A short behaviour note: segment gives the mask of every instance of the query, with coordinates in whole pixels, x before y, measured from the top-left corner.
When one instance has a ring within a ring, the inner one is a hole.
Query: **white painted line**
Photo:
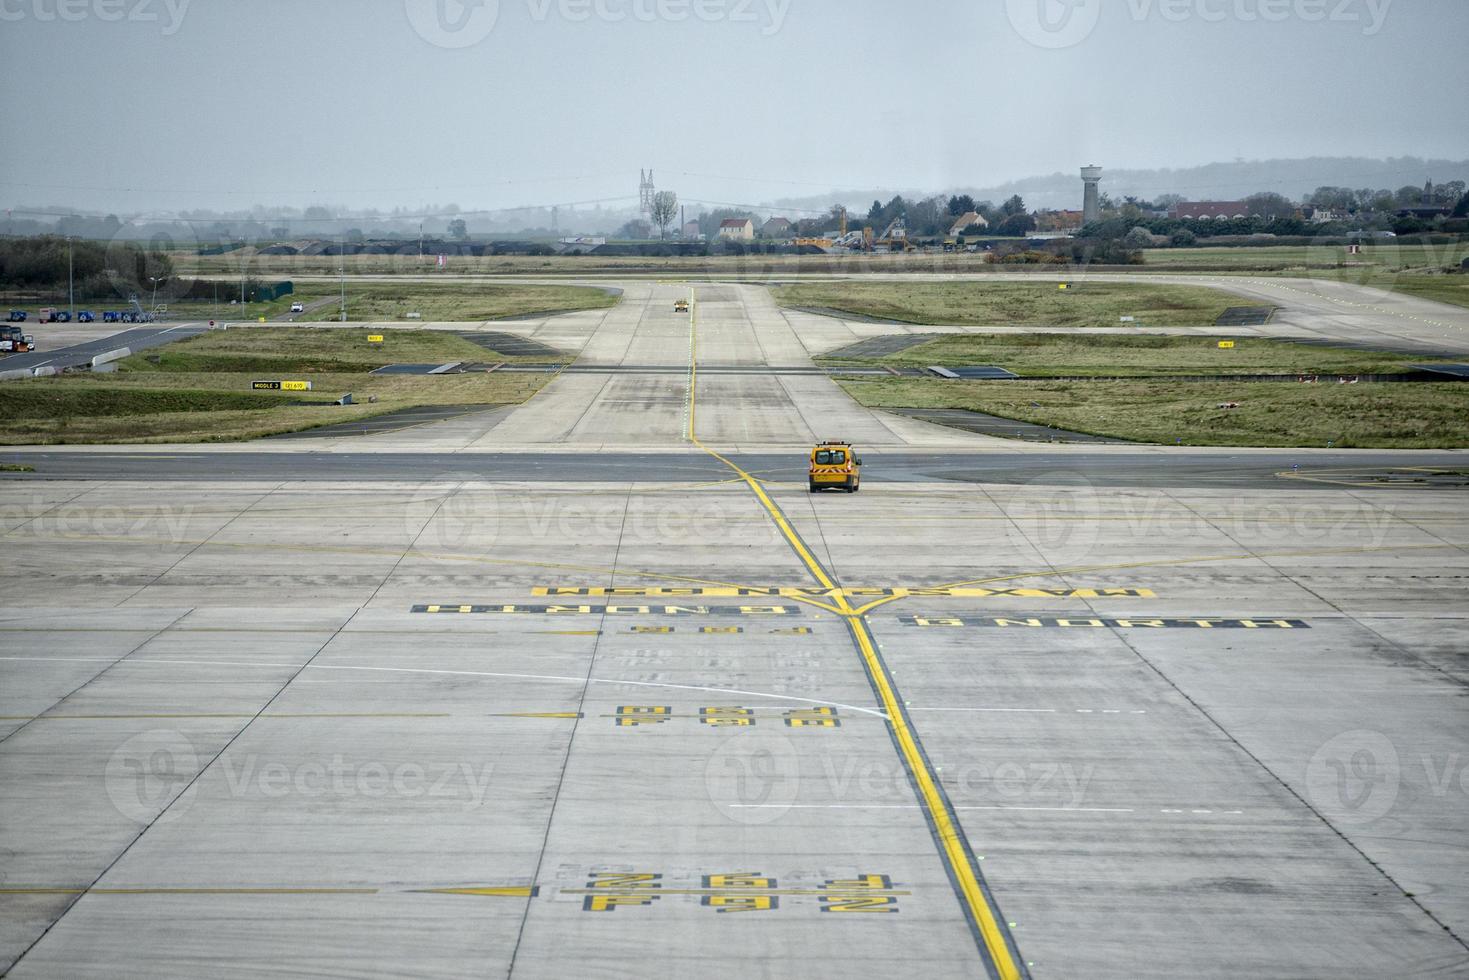
[[[607,679],[591,678],[590,683],[609,685],[681,690],[793,701],[808,705],[828,706],[887,719],[886,714],[880,710],[821,699],[808,699],[791,695],[712,687]],[[495,678],[581,684],[589,683],[586,677],[414,668],[310,664],[304,669],[313,670],[378,672]],[[149,665],[224,666],[269,669],[301,669],[301,664],[202,660],[169,660],[122,658],[0,657],[0,662],[96,662],[120,665]]]

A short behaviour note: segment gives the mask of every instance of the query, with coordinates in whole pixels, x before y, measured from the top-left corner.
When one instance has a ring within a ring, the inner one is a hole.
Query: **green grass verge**
[[[190,388],[145,389],[66,383],[68,381],[42,381],[0,386],[0,413],[4,418],[24,421],[62,419],[78,416],[121,415],[150,415],[163,413],[232,410],[269,410],[276,406],[279,400],[260,396],[247,390],[235,392]],[[314,400],[309,393],[293,393],[293,400]]]
[[[79,374],[0,385],[0,410],[9,420],[3,439],[8,444],[232,441],[350,421],[421,405],[503,405],[524,402],[549,380],[552,375],[496,372],[446,376],[375,376],[367,373],[386,362],[488,361],[496,358],[478,346],[448,333],[429,331],[387,331],[384,349],[366,344],[367,330],[290,327],[216,331],[124,359],[114,374]],[[311,380],[312,392],[253,391],[253,380]],[[347,391],[354,394],[355,406],[336,406],[330,403]]]
[[[193,372],[290,371],[308,373],[369,371],[391,363],[423,363],[521,361],[529,359],[503,355],[444,331],[394,329],[380,332],[362,328],[243,327],[207,332],[124,360],[122,370],[142,372]],[[370,344],[369,336],[384,336],[382,344]]]
[[[1239,298],[1205,287],[1123,283],[1078,283],[1062,291],[1056,282],[966,281],[946,283],[868,283],[846,282],[804,283],[774,288],[773,293],[781,306],[827,308],[860,315],[912,323],[991,326],[1020,325],[1070,327],[1117,326],[1123,316],[1134,316],[1139,324],[1155,326],[1211,326],[1226,309],[1243,304]]]
[[[1305,385],[1289,383],[1183,383],[1160,381],[1091,382],[948,382],[919,379],[843,380],[840,385],[861,404],[877,408],[939,408],[964,409],[1081,432],[1166,445],[1341,448],[1469,448],[1469,384],[1421,384]],[[1216,406],[1231,401],[1241,407],[1227,411]]]
[[[1413,364],[1426,363],[1433,359],[1406,355],[1319,347],[1271,340],[1237,339],[1235,349],[1219,349],[1217,337],[1111,336],[1088,334],[1011,334],[971,335],[958,334],[944,336],[896,354],[870,359],[819,359],[822,364],[833,367],[884,364],[903,367],[997,365],[1024,377],[1100,376],[1161,377],[1172,375],[1277,374],[1360,375],[1403,373]]]

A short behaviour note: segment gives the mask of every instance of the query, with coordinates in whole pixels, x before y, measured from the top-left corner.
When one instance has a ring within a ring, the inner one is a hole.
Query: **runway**
[[[705,365],[803,367],[826,344],[862,339],[832,323],[813,334],[756,286],[637,284],[613,310],[513,325],[527,336],[596,363],[685,367],[651,375],[566,373],[517,410],[381,433],[226,447],[48,447],[3,452],[36,472],[0,474],[6,608],[0,621],[0,971],[13,978],[313,974],[387,977],[912,974],[937,977],[1458,976],[1469,970],[1465,689],[1469,679],[1469,519],[1461,453],[1352,453],[1027,446],[861,409],[818,374],[710,372]],[[861,494],[810,495],[804,486],[804,444],[834,434],[855,440],[868,458]],[[674,315],[671,301],[693,288],[694,316]]]

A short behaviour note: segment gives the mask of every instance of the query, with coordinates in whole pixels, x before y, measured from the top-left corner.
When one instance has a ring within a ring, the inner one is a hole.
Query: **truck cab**
[[[817,444],[811,451],[808,478],[809,489],[812,494],[825,489],[837,489],[852,493],[858,492],[860,488],[862,461],[850,444],[841,440],[828,440]]]

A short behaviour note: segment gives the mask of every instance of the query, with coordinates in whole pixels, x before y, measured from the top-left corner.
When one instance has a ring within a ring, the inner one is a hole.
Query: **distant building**
[[[1210,219],[1217,220],[1227,220],[1257,216],[1251,214],[1249,205],[1241,201],[1230,202],[1212,201],[1182,202],[1174,206],[1170,212],[1170,217],[1177,219],[1192,220]]]
[[[755,236],[755,226],[751,219],[728,218],[722,221],[718,234],[721,239],[747,241],[753,240]]]
[[[1302,213],[1308,220],[1316,224],[1322,224],[1349,221],[1350,215],[1347,211],[1325,208],[1305,208]]]
[[[1060,210],[1056,211],[1036,211],[1033,216],[1036,222],[1035,231],[1041,233],[1050,233],[1067,234],[1079,232],[1084,224],[1084,212],[1077,210]]]
[[[969,211],[959,217],[948,232],[950,237],[957,237],[961,235],[970,227],[977,226],[986,230],[990,227],[988,221],[975,211]]]
[[[761,237],[771,239],[783,239],[791,236],[792,223],[786,218],[773,216],[766,221],[760,230]]]
[[[697,240],[702,237],[702,232],[698,220],[686,222],[682,227],[682,237],[686,239]]]

